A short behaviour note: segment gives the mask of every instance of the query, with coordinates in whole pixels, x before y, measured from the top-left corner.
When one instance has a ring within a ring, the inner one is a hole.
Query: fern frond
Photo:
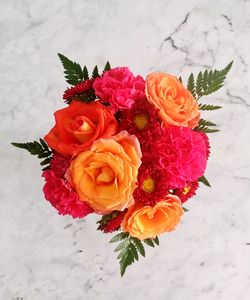
[[[72,61],[62,54],[58,53],[58,55],[62,64],[64,68],[65,77],[66,81],[67,82],[72,85],[75,85],[83,81],[84,79],[84,75],[85,75],[80,65],[77,63]],[[84,71],[86,72],[86,70]]]
[[[221,109],[222,107],[220,106],[208,104],[199,104],[199,110],[209,111]]]
[[[20,143],[14,143],[16,142],[10,143],[14,146],[23,149],[27,150],[30,154],[35,155],[40,159],[44,159],[40,162],[40,165],[45,167],[46,168],[50,163],[52,152],[44,140],[40,139],[39,138],[39,142],[35,141],[34,142]]]
[[[209,182],[205,176],[204,175],[198,179],[198,182],[201,182],[205,185],[209,187],[211,187],[210,183]]]

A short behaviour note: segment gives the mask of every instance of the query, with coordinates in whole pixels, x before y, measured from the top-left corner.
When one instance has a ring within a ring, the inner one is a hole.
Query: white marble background
[[[0,160],[1,164],[0,215],[0,299],[47,300],[107,300],[152,300],[209,300],[213,299],[230,300],[250,300],[250,153],[249,149],[250,115],[250,70],[250,1],[228,0],[183,1],[179,0],[113,0],[109,1],[85,0],[56,0],[0,0],[0,79],[1,119]],[[154,70],[168,71],[186,78],[189,73],[212,67],[222,68],[234,58],[234,65],[223,90],[207,98],[207,102],[223,105],[223,110],[210,112],[210,119],[218,123],[221,133],[210,136],[213,150],[208,167],[207,174],[213,189],[202,187],[197,196],[186,205],[191,211],[186,213],[177,231],[161,237],[161,248],[147,250],[147,257],[127,270],[124,278],[120,279],[118,264],[112,245],[108,244],[109,236],[95,231],[96,218],[92,216],[80,221],[74,220],[69,217],[59,217],[50,205],[43,198],[39,162],[27,153],[9,146],[11,141],[30,141],[44,135],[53,124],[52,112],[63,106],[62,93],[66,87],[61,66],[57,57],[58,51],[92,68],[96,64],[102,66],[108,58],[113,66],[128,65],[136,73],[146,74]]]

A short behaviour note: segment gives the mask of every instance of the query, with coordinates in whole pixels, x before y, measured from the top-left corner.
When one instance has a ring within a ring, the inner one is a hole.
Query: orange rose
[[[198,124],[200,117],[200,113],[198,108],[198,104],[192,95],[182,84],[177,78],[169,74],[161,73],[152,73],[147,76],[146,83],[146,95],[149,102],[153,104],[156,108],[160,110],[159,115],[166,126],[170,124],[178,126],[183,126],[193,128]]]
[[[117,127],[117,122],[110,109],[97,102],[93,102],[89,104],[82,103],[78,101],[74,101],[67,107],[59,110],[54,113],[56,122],[55,126],[51,130],[45,137],[45,140],[51,148],[65,155],[73,155],[89,148],[93,141],[102,137],[109,137],[116,133]]]
[[[139,143],[136,137],[130,135],[125,131],[123,131],[109,139],[100,139],[94,142],[90,149],[78,155],[71,163],[68,173],[69,179],[73,185],[81,200],[86,202],[96,211],[100,213],[105,214],[115,210],[121,211],[134,204],[133,192],[136,187],[138,169],[141,163],[141,152]]]
[[[122,223],[121,226],[124,231],[129,232],[130,235],[137,238],[141,240],[149,238],[154,238],[161,233],[166,232],[172,231],[179,222],[182,215],[183,211],[179,197],[172,195],[168,195],[165,200],[158,202],[154,207],[150,206],[143,206],[143,204],[137,204],[130,208],[126,214]]]

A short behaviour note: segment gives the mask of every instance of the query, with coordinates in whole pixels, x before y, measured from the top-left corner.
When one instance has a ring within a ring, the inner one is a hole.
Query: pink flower
[[[140,76],[134,76],[130,70],[126,67],[118,67],[105,72],[101,78],[96,78],[93,87],[97,96],[103,101],[110,104],[114,112],[120,110],[129,109],[133,104],[137,100],[145,96],[145,84],[144,79]]]
[[[55,172],[49,170],[43,171],[42,177],[44,177],[46,181],[45,186],[44,184],[43,191],[46,199],[50,202],[53,207],[57,209],[60,215],[70,215],[74,218],[83,218],[94,211],[84,202],[79,200],[77,193],[73,190],[69,183],[65,180],[56,176]]]
[[[203,134],[192,130],[186,127],[171,126],[167,128],[163,128],[162,136],[158,142],[154,147],[152,151],[158,158],[158,162],[159,168],[163,168],[168,174],[169,188],[183,188],[189,183],[195,181],[204,174],[207,162],[207,146]]]

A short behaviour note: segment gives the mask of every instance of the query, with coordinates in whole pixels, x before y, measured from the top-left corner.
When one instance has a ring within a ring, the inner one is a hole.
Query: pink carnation
[[[203,175],[206,168],[207,160],[207,146],[203,134],[197,132],[185,127],[170,126],[170,127],[161,129],[163,130],[162,135],[159,141],[154,147],[153,152],[158,158],[159,167],[165,169],[168,175],[169,187],[172,188],[181,188],[186,186],[190,182],[196,181],[200,177]]]
[[[119,110],[129,109],[137,99],[145,97],[145,83],[144,79],[140,76],[134,76],[130,70],[126,67],[118,67],[105,72],[101,78],[96,78],[93,87],[97,96],[103,101],[110,104],[114,111],[115,112]]]
[[[43,191],[46,199],[50,202],[52,206],[56,208],[61,215],[70,215],[74,218],[82,218],[89,214],[93,212],[93,211],[87,204],[82,201],[80,201],[78,196],[76,192],[72,188],[69,183],[65,180],[56,176],[55,171],[47,170],[43,172],[42,176],[45,178],[46,182],[43,188]]]

